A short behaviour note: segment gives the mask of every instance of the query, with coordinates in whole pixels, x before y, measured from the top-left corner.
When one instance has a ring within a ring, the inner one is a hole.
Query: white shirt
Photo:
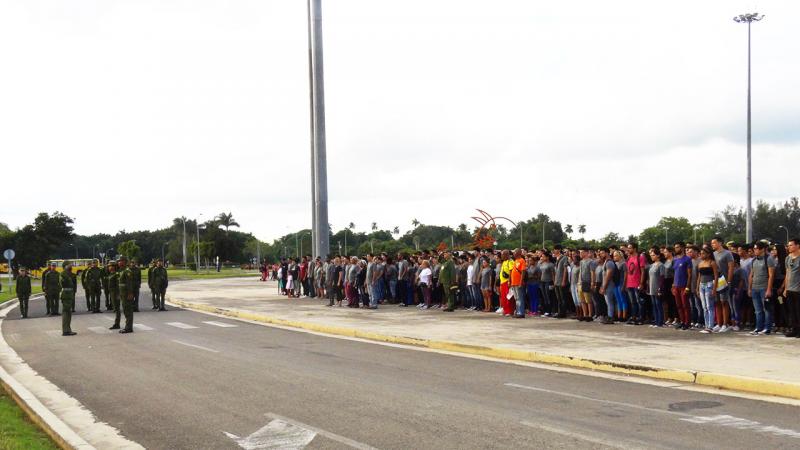
[[[431,268],[423,268],[419,274],[419,278],[421,283],[424,283],[429,286],[431,285],[431,277],[432,273],[430,269]]]
[[[467,268],[467,286],[471,286],[473,283],[474,267],[470,264]]]

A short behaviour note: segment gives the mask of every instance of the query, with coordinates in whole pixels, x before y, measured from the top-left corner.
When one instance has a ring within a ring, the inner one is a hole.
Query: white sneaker
[[[705,334],[710,334],[711,332],[711,331],[707,329],[704,329],[700,331],[700,333]]]
[[[760,334],[758,330],[754,330],[750,332],[749,335],[754,336],[759,336],[759,334]]]
[[[727,327],[727,325],[723,325],[718,332],[723,333],[730,331],[730,328]]]
[[[495,312],[495,313],[500,314],[504,313],[503,312],[503,310],[501,306],[500,308],[498,308]]]
[[[734,325],[732,328],[732,330],[736,332],[740,331],[740,329],[738,325]]]
[[[720,332],[721,327],[719,325],[715,325],[712,329],[712,333],[713,332],[715,333]]]

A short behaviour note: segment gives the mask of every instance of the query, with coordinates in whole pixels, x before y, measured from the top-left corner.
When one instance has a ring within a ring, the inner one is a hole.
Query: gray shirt
[[[724,276],[726,281],[730,282],[728,274],[729,267],[729,263],[733,263],[734,259],[731,252],[728,250],[723,249],[720,251],[714,251],[714,258],[718,268],[720,278]]]
[[[492,288],[491,283],[492,269],[488,267],[481,269],[479,274],[480,280],[480,290],[489,290]]]
[[[662,263],[664,267],[665,271],[664,277],[667,278],[674,278],[674,277],[673,259],[668,259]]]
[[[579,282],[580,270],[580,266],[576,264],[572,263],[571,266],[570,280],[569,280],[571,285],[576,287]]]
[[[659,260],[650,265],[648,271],[648,277],[649,285],[648,291],[649,295],[658,295],[662,280],[665,274],[665,267]]]
[[[586,259],[580,260],[580,281],[583,283],[591,283],[591,274],[593,270],[597,267],[597,263],[592,259]]]
[[[768,272],[769,268],[775,269],[776,265],[773,259],[763,257],[759,257],[752,260],[751,266],[752,276],[752,282],[751,289],[766,289],[768,284]]]
[[[566,255],[562,255],[556,260],[555,271],[555,286],[563,286],[564,277],[565,273],[569,264],[568,259]]]
[[[800,292],[800,257],[793,258],[790,254],[786,258],[786,273],[787,271],[786,288],[787,290],[793,292]]]
[[[398,272],[397,268],[394,264],[390,264],[386,266],[386,268],[385,272],[387,280],[392,281],[396,281],[398,277]]]
[[[360,270],[359,266],[356,264],[352,264],[354,265],[350,265],[347,269],[346,276],[346,281],[351,285],[355,285],[357,276]]]
[[[551,283],[554,281],[555,269],[555,265],[548,261],[546,262],[540,262],[538,265],[539,269],[541,272],[541,281],[544,282]]]
[[[607,290],[611,290],[615,287],[614,276],[614,270],[616,270],[616,266],[615,262],[611,260],[607,260],[603,265],[602,276],[603,277],[600,281],[601,287],[605,282],[605,278],[610,272],[611,277],[606,285],[605,285]]]
[[[399,279],[403,280],[407,280],[408,279],[408,275],[407,271],[408,267],[408,262],[405,260],[400,260],[398,263],[398,275]]]

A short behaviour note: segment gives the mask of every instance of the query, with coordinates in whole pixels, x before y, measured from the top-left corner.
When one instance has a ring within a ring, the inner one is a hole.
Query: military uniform
[[[158,309],[157,301],[154,290],[152,279],[152,272],[155,267],[155,263],[151,262],[147,270],[147,282],[149,289],[151,293],[152,309],[154,310]]]
[[[108,270],[108,274],[107,278],[108,282],[108,292],[111,299],[112,306],[115,313],[115,322],[110,329],[120,329],[120,311],[119,292],[118,273],[114,270]]]
[[[31,278],[26,274],[24,275],[18,275],[16,282],[16,291],[19,302],[20,308],[20,313],[22,318],[27,318],[28,312],[29,297],[30,297],[32,289],[31,288]]]
[[[76,280],[69,266],[65,264],[64,269],[60,275],[61,288],[60,297],[63,306],[62,323],[62,336],[68,336],[77,334],[71,330],[71,319],[75,301],[75,290]]]
[[[81,271],[80,275],[80,279],[81,285],[84,291],[86,302],[87,311],[91,311],[90,299],[86,283],[86,276],[88,269],[86,270]]]
[[[69,271],[68,270],[69,279],[71,283],[73,299],[72,304],[71,311],[73,314],[76,310],[75,299],[77,292],[78,282],[77,275],[71,271],[71,267]],[[62,293],[64,286],[62,282]]]
[[[140,290],[142,279],[142,269],[134,263],[133,267],[129,268],[132,273],[133,277],[133,283],[132,287],[133,297],[133,312],[139,312],[139,300]]]
[[[122,310],[125,317],[125,327],[119,332],[124,333],[128,333],[133,332],[134,288],[134,275],[130,268],[125,267],[120,270],[118,275],[119,291],[119,301],[122,305]],[[119,312],[117,312],[117,321],[120,319]],[[120,325],[116,321],[115,325]]]
[[[455,310],[455,287],[457,289],[456,270],[452,258],[446,260],[441,266],[439,277],[439,281],[442,287],[444,296],[447,302],[447,308],[443,310],[450,312]]]
[[[112,304],[110,296],[110,291],[109,280],[110,272],[108,269],[108,264],[101,269],[101,281],[105,302],[106,311],[112,310]]]
[[[101,286],[104,284],[108,284],[102,281],[103,278],[102,271],[99,267],[91,267],[83,272],[85,281],[84,284],[84,288],[87,298],[87,310],[96,313],[100,313],[100,308]]]
[[[156,266],[152,272],[152,279],[154,295],[156,305],[160,311],[166,311],[165,304],[165,294],[168,284],[168,279],[167,270],[162,266],[160,267]]]
[[[58,302],[61,289],[61,286],[59,274],[55,269],[49,268],[43,273],[42,280],[42,288],[45,293],[46,305],[46,311],[47,315],[58,315]]]

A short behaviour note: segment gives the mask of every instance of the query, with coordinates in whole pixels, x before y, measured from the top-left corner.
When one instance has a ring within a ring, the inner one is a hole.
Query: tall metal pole
[[[310,145],[311,192],[312,210],[312,239],[311,243],[312,251],[312,255],[319,255],[317,244],[314,239],[316,223],[316,186],[315,181],[316,165],[315,148],[316,136],[315,127],[314,90],[314,77],[312,51],[313,47],[312,30],[311,0],[307,0],[307,22],[308,44],[308,65],[309,87],[309,105]]]
[[[200,251],[199,230],[199,217],[203,215],[201,214],[197,217],[196,222],[196,240],[197,238],[196,245],[196,270],[199,274],[200,262]]]
[[[308,0],[308,6],[311,34],[311,70],[312,74],[311,87],[311,101],[313,113],[313,170],[312,177],[314,185],[314,199],[312,236],[315,240],[315,248],[317,255],[324,257],[329,254],[327,175],[324,88],[321,0]]]
[[[747,242],[753,242],[753,223],[752,200],[751,154],[751,23],[754,21],[760,21],[765,17],[756,13],[749,13],[736,16],[733,20],[739,23],[746,23],[748,27],[747,60],[747,157],[747,200],[746,223],[746,238]]]
[[[182,245],[183,261],[184,269],[186,268],[187,258],[186,234],[186,218],[184,217],[182,218],[183,226],[183,238]]]

